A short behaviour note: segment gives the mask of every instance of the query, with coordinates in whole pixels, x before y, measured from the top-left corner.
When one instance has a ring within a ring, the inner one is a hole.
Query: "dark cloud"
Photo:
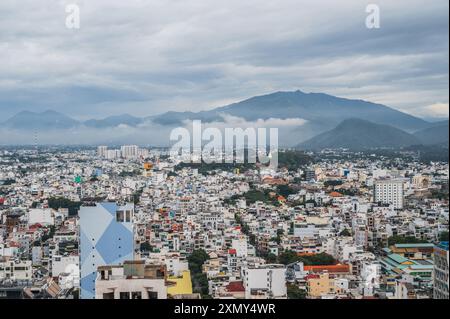
[[[38,111],[53,109],[79,118],[100,117],[127,112],[136,115],[149,115],[171,110],[200,110],[223,105],[243,98],[278,90],[292,90],[319,91],[351,98],[360,98],[390,105],[410,113],[429,116],[439,104],[439,113],[448,103],[448,0],[387,0],[373,1],[381,7],[381,30],[365,29],[366,3],[358,0],[339,1],[273,0],[224,1],[196,0],[189,1],[89,0],[22,0],[19,5],[16,0],[1,0],[0,5],[0,107],[4,118],[24,109]],[[67,3],[78,3],[81,8],[81,30],[69,30],[64,27]]]

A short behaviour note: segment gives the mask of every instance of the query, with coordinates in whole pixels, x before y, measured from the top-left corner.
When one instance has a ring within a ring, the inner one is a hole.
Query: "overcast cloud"
[[[141,116],[161,113],[169,110],[190,111],[210,109],[253,96],[279,90],[297,90],[322,92],[350,98],[359,98],[385,104],[409,113],[425,117],[448,116],[449,53],[448,30],[448,0],[385,0],[381,1],[289,0],[126,0],[0,0],[0,109],[4,119],[22,110],[39,111],[51,109],[70,115],[77,119],[98,118],[125,113]],[[81,7],[81,28],[73,31],[65,27],[65,4],[76,3]],[[366,6],[374,2],[381,7],[381,28],[377,30],[365,28]]]

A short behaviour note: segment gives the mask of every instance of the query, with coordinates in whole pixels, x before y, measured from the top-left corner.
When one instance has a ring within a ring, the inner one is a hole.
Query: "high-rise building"
[[[126,159],[133,158],[137,158],[139,149],[137,145],[125,145],[121,147],[121,154],[123,158],[128,158]]]
[[[80,239],[80,284],[81,292],[80,297],[83,299],[91,299],[95,298],[95,282],[98,266],[122,264],[125,260],[134,260],[134,233],[133,224],[134,204],[127,204],[120,206],[115,203],[99,203],[94,206],[84,206],[80,208],[79,215]]]
[[[433,274],[434,299],[449,299],[449,246],[448,242],[443,242],[435,246],[434,253],[434,276]]]
[[[306,181],[308,181],[315,180],[316,178],[316,173],[315,169],[309,169],[305,171],[305,177]]]
[[[375,182],[374,187],[374,202],[379,203],[393,205],[395,209],[402,209],[404,204],[404,186],[402,180],[380,180]]]
[[[104,157],[102,158],[106,157],[107,151],[108,150],[107,146],[98,146],[97,151],[97,155],[100,157]]]

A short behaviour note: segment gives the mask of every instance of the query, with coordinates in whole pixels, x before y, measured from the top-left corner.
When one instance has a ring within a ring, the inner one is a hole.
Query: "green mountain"
[[[299,148],[309,150],[333,149],[342,148],[346,148],[354,150],[360,150],[374,148],[382,148],[389,147],[396,148],[420,144],[420,140],[413,135],[391,126],[378,124],[360,119],[353,118],[345,120],[335,128],[310,139],[298,145]]]

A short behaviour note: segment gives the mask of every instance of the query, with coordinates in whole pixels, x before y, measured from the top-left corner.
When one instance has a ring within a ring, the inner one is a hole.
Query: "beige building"
[[[328,273],[325,272],[321,274],[308,276],[307,281],[307,290],[309,298],[320,298],[324,296],[329,295],[341,294],[345,293],[348,288],[348,284],[344,281],[336,278]]]
[[[26,281],[32,279],[32,261],[22,261],[4,258],[0,258],[0,280],[8,279],[11,280],[22,280]]]
[[[95,286],[95,299],[167,299],[167,287],[168,285],[166,269],[165,265],[148,265],[143,261],[126,261],[123,265],[117,266],[102,266],[98,267],[97,276]]]

